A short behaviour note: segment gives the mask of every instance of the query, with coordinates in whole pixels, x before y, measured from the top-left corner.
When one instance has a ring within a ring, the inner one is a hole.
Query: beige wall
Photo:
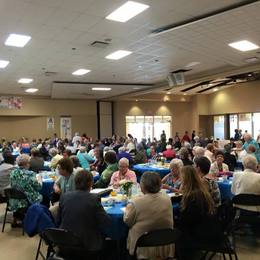
[[[172,115],[172,136],[174,136],[175,132],[179,132],[181,136],[185,130],[191,130],[191,103],[189,102],[145,102],[139,101],[141,102],[135,102],[126,101],[122,102],[115,102],[114,108],[115,128],[115,133],[122,135],[126,135],[126,131],[125,118],[126,115]]]
[[[59,136],[60,132],[60,116],[71,116],[72,120],[72,133],[76,132],[85,133],[90,136],[96,138],[97,129],[96,116],[96,101],[67,100],[56,100],[40,98],[29,98],[25,97],[23,100],[23,104],[22,109],[18,110],[4,109],[0,109],[0,137],[4,136],[8,139],[17,139],[23,136],[31,138],[35,137],[40,138],[50,137],[55,131]],[[47,117],[54,117],[55,127],[54,131],[47,131]]]
[[[254,81],[256,82],[246,83],[242,84],[222,90],[208,96],[209,114],[213,115],[216,114],[239,113],[248,112],[260,112],[260,81]]]

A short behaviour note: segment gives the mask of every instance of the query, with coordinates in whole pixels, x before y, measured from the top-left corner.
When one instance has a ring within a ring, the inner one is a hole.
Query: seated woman
[[[43,170],[44,166],[44,161],[42,157],[40,157],[40,151],[36,148],[32,148],[30,154],[31,152],[30,166],[30,170],[31,170],[37,173],[42,170]]]
[[[170,168],[171,172],[162,179],[162,188],[170,190],[172,192],[178,192],[180,188],[181,184],[180,173],[182,166],[183,168],[183,164],[182,160],[178,159],[173,159],[170,163]]]
[[[135,183],[137,182],[136,175],[134,171],[129,170],[129,162],[127,158],[121,158],[118,163],[118,165],[119,171],[114,172],[111,178],[110,183],[113,187],[113,188],[117,188],[119,187],[121,182],[124,181],[129,181]]]
[[[60,159],[57,165],[57,168],[59,172],[60,176],[54,185],[54,192],[57,194],[65,193],[69,191],[74,191],[75,189],[75,184],[73,170],[73,163],[71,159],[69,158],[64,158]]]
[[[146,172],[142,175],[140,184],[142,192],[144,193],[144,195],[133,199],[132,202],[127,205],[124,215],[124,222],[129,226],[129,230],[127,242],[127,247],[131,256],[134,254],[134,249],[138,238],[146,232],[151,231],[155,229],[162,229],[173,228],[173,212],[170,197],[160,191],[161,183],[161,179],[159,174],[155,172]],[[174,249],[172,245],[160,247],[138,248],[137,253],[138,259],[158,259],[155,257],[161,257],[164,259],[174,256]]]
[[[40,188],[41,190],[41,186],[39,183],[36,178],[36,174],[33,172],[28,170],[30,166],[29,161],[30,163],[30,158],[28,154],[23,154],[19,156],[18,155],[17,160],[18,168],[15,169],[11,172],[10,177],[10,181],[11,187],[19,190],[24,192],[30,204],[41,202],[42,198],[42,197],[39,192]],[[9,206],[11,210],[15,212],[14,215],[13,226],[15,226],[20,214],[19,215],[20,211],[28,206],[28,204],[26,200],[21,200],[11,199],[9,202]]]
[[[3,157],[4,161],[0,164],[0,203],[5,202],[4,191],[4,189],[8,188],[10,184],[10,174],[14,168],[14,164],[15,162],[14,157],[11,152],[7,150],[8,151],[3,152]]]
[[[202,181],[200,177],[192,166],[184,166],[181,171],[181,177],[183,182],[182,191],[183,197],[181,202],[181,206],[180,221],[178,228],[182,231],[182,236],[178,244],[179,248],[179,252],[181,255],[181,259],[196,259],[194,255],[194,242],[203,241],[210,239],[218,239],[214,237],[217,233],[217,228],[215,234],[215,226],[211,225],[214,218],[214,204],[210,194],[206,186]]]
[[[59,153],[58,155],[58,150],[55,148],[51,148],[49,151],[49,153],[52,158],[50,164],[50,168],[52,169],[56,169],[57,165],[59,160],[63,158]]]
[[[105,153],[104,160],[107,165],[106,169],[102,172],[100,178],[93,186],[95,188],[105,188],[109,185],[111,177],[114,172],[118,170],[118,167],[116,153],[113,151],[109,151]]]
[[[79,160],[76,155],[72,155],[69,157],[72,161],[73,165],[73,172],[74,176],[78,171],[84,170],[82,169],[84,168],[80,167],[80,163]]]
[[[166,148],[165,152],[164,150],[163,152],[163,156],[168,160],[174,159],[176,156],[176,154],[174,150],[173,150],[171,145],[167,145]]]
[[[203,156],[195,159],[195,169],[196,171],[199,175],[204,183],[207,185],[209,193],[210,193],[212,198],[214,202],[215,207],[218,207],[221,203],[221,196],[218,184],[215,177],[210,174],[209,172],[211,164],[209,159],[207,157]]]
[[[217,151],[215,155],[216,160],[215,161],[215,162],[211,164],[210,173],[215,177],[217,176],[219,172],[228,172],[229,170],[229,168],[227,164],[223,163],[224,161],[224,153],[221,151]]]
[[[137,150],[136,154],[134,158],[134,162],[135,164],[139,164],[146,163],[147,161],[147,159],[146,152],[142,143],[139,143],[137,146]]]
[[[105,170],[106,166],[105,161],[104,163],[103,152],[100,148],[99,150],[99,147],[95,147],[93,154],[95,158],[94,164],[93,162],[90,166],[90,169],[93,171],[95,171],[99,173],[101,173]]]
[[[90,170],[90,163],[94,161],[94,158],[89,155],[86,151],[86,147],[85,146],[81,146],[79,152],[78,151],[77,156],[80,162],[82,168],[88,170]]]
[[[186,147],[182,147],[179,151],[178,153],[179,157],[182,161],[184,166],[189,165],[193,165],[193,163],[190,159],[190,155],[189,151]]]

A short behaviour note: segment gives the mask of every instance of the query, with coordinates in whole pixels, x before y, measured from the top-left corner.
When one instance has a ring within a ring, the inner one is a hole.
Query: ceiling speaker
[[[184,73],[182,72],[178,72],[174,73],[170,73],[167,77],[167,80],[170,87],[179,86],[179,85],[183,85],[185,84],[185,80]]]

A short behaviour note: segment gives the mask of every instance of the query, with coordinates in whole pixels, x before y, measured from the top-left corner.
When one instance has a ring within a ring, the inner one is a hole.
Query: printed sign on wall
[[[54,117],[47,117],[47,130],[50,131],[54,130]]]
[[[0,108],[9,109],[21,109],[22,105],[22,99],[21,97],[7,96],[0,96]]]
[[[71,117],[61,117],[60,120],[60,133],[61,133],[60,135],[62,139],[66,138],[71,139],[72,134],[71,131],[72,133],[71,126]]]

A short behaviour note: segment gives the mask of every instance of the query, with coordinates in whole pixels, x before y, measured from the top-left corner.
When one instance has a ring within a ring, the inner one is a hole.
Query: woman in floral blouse
[[[28,206],[28,202],[31,204],[38,202],[41,202],[42,198],[42,197],[39,192],[41,188],[41,186],[39,182],[38,182],[36,178],[36,174],[33,172],[28,170],[30,166],[29,162],[30,158],[27,154],[23,154],[19,156],[18,155],[17,160],[18,168],[15,169],[11,172],[10,177],[10,181],[11,187],[21,191],[27,196],[27,200],[22,200],[10,199],[9,204],[9,209],[16,213],[14,213],[14,221],[13,226],[17,225],[16,224],[16,216],[19,216],[19,211],[27,207]]]

